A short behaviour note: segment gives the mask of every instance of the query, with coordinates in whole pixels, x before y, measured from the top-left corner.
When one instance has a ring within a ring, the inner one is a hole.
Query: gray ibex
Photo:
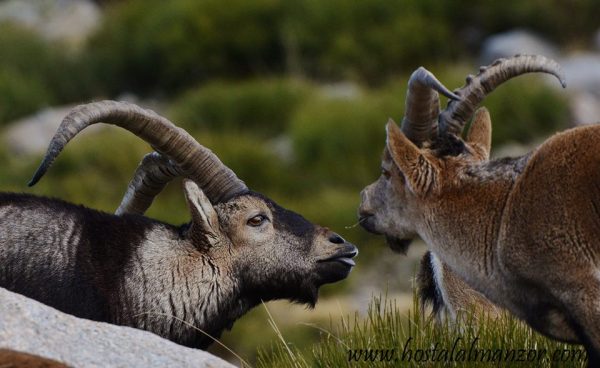
[[[451,94],[427,71],[420,69],[413,75],[402,130],[390,120],[387,125],[387,140],[382,161],[382,174],[378,180],[364,189],[359,211],[361,224],[369,231],[385,234],[391,245],[398,249],[405,249],[413,237],[420,236],[435,255],[471,287],[524,320],[535,329],[551,337],[568,342],[579,342],[585,346],[592,366],[600,364],[600,134],[600,126],[588,126],[572,129],[556,135],[531,152],[521,157],[488,161],[491,138],[491,121],[486,109],[479,110],[465,139],[461,139],[462,130],[486,95],[506,80],[527,72],[544,72],[553,74],[565,85],[559,64],[540,56],[519,55],[513,58],[498,60],[489,67],[482,67],[478,76],[469,76],[465,86]],[[448,107],[439,114],[437,90],[451,97]]]
[[[22,194],[0,194],[0,286],[32,298],[75,316],[145,329],[184,345],[206,348],[213,340],[195,328],[217,338],[225,328],[230,328],[235,320],[262,301],[284,299],[315,305],[320,285],[344,279],[353,267],[357,249],[332,231],[309,222],[299,215],[283,208],[264,196],[252,191],[209,150],[198,143],[186,132],[159,115],[131,104],[106,101],[77,107],[65,118],[51,142],[46,157],[30,183],[37,182],[70,139],[89,125],[101,122],[114,124],[130,131],[151,144],[157,152],[147,156],[139,167],[119,210],[120,215],[112,215],[57,200]],[[169,225],[140,215],[168,180],[183,175],[185,194],[191,215],[191,223],[181,226]]]

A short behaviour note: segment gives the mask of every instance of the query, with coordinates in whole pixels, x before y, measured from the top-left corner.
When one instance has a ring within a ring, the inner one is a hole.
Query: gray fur
[[[346,277],[352,267],[346,262],[357,253],[354,246],[346,242],[338,243],[334,233],[311,223],[258,194],[247,193],[213,207],[196,185],[188,182],[185,189],[193,221],[179,228],[138,215],[117,216],[56,200],[20,194],[0,194],[0,286],[40,301],[75,316],[148,330],[183,345],[205,348],[214,340],[195,328],[216,338],[238,318],[261,301],[284,298],[312,305],[316,302],[318,289],[323,284],[337,281]],[[245,221],[256,212],[263,213],[269,220],[257,228],[248,226]]]

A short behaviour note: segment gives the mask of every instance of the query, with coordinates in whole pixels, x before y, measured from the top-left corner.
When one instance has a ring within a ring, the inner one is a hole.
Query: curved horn
[[[223,202],[237,194],[248,190],[246,185],[208,149],[199,144],[195,139],[184,130],[177,127],[167,119],[150,110],[143,109],[136,105],[124,102],[110,101],[102,101],[79,106],[75,108],[65,117],[51,141],[44,159],[28,185],[31,186],[38,182],[67,143],[81,131],[90,125],[102,122],[115,125],[130,131],[147,142],[157,151],[171,160],[181,169],[182,175],[196,182],[213,203]]]
[[[432,136],[432,132],[437,124],[437,120],[440,110],[438,92],[451,99],[461,99],[450,91],[430,72],[423,67],[420,67],[413,72],[408,82],[408,89],[405,106],[405,116],[402,122],[402,131],[415,145],[420,146],[422,142],[429,140]]]
[[[450,101],[446,109],[440,114],[439,121],[439,134],[442,135],[447,132],[460,135],[464,126],[472,116],[475,110],[487,95],[497,87],[506,81],[522,74],[533,72],[541,72],[553,75],[559,80],[564,89],[566,84],[564,75],[559,64],[555,61],[539,55],[517,55],[508,59],[499,59],[495,61],[490,65],[481,67],[478,76],[468,75],[465,86],[453,91],[461,97],[461,101]]]
[[[128,185],[127,190],[115,214],[119,215],[126,214],[144,214],[146,210],[150,207],[154,199],[164,188],[173,179],[183,175],[182,171],[174,162],[157,152],[146,154],[135,171],[134,176]]]

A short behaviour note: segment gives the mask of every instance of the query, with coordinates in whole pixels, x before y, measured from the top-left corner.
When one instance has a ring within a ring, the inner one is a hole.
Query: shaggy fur
[[[185,181],[185,190],[193,221],[179,228],[138,215],[112,215],[61,201],[22,194],[0,194],[0,286],[34,299],[75,316],[148,330],[183,345],[205,348],[237,319],[262,301],[286,299],[315,306],[320,285],[344,279],[352,268],[349,259],[357,254],[356,248],[331,231],[313,224],[297,214],[283,208],[264,196],[250,192],[213,207],[194,182]],[[258,215],[265,219],[259,226],[250,226],[248,220]]]
[[[469,286],[482,294],[495,304],[508,310],[542,333],[559,340],[582,343],[586,348],[592,365],[600,363],[600,277],[598,269],[600,258],[600,179],[600,126],[588,126],[572,129],[555,135],[529,154],[519,158],[487,161],[492,126],[487,111],[480,110],[465,142],[468,152],[455,156],[439,156],[428,148],[419,149],[393,124],[388,124],[386,149],[389,153],[382,163],[384,174],[374,183],[364,189],[360,208],[361,222],[368,230],[399,239],[409,239],[419,235],[440,259]]]

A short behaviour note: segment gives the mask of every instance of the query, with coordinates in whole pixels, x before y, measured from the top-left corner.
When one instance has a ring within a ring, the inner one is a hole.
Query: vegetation
[[[222,132],[238,131],[252,133],[265,137],[275,136],[284,132],[288,127],[290,119],[306,99],[311,88],[298,80],[288,79],[258,79],[234,83],[219,81],[210,83],[187,91],[173,102],[170,111],[170,116],[184,127],[191,129],[209,129]]]
[[[416,294],[412,309],[407,312],[398,308],[394,300],[383,297],[374,297],[366,316],[345,316],[329,330],[322,330],[319,340],[310,349],[301,350],[286,342],[282,334],[278,334],[279,340],[268,349],[260,349],[257,367],[299,368],[306,367],[483,367],[499,366],[508,367],[536,366],[541,367],[585,367],[587,359],[585,351],[579,346],[560,343],[541,336],[507,313],[496,319],[465,312],[459,325],[446,323],[436,324],[434,319],[424,317],[419,310]],[[276,328],[276,321],[271,321],[272,325]]]
[[[86,99],[91,94],[89,82],[91,78],[90,70],[74,56],[67,53],[66,48],[58,44],[49,44],[32,32],[23,28],[7,23],[0,23],[0,124],[34,111],[42,107],[77,99]]]

